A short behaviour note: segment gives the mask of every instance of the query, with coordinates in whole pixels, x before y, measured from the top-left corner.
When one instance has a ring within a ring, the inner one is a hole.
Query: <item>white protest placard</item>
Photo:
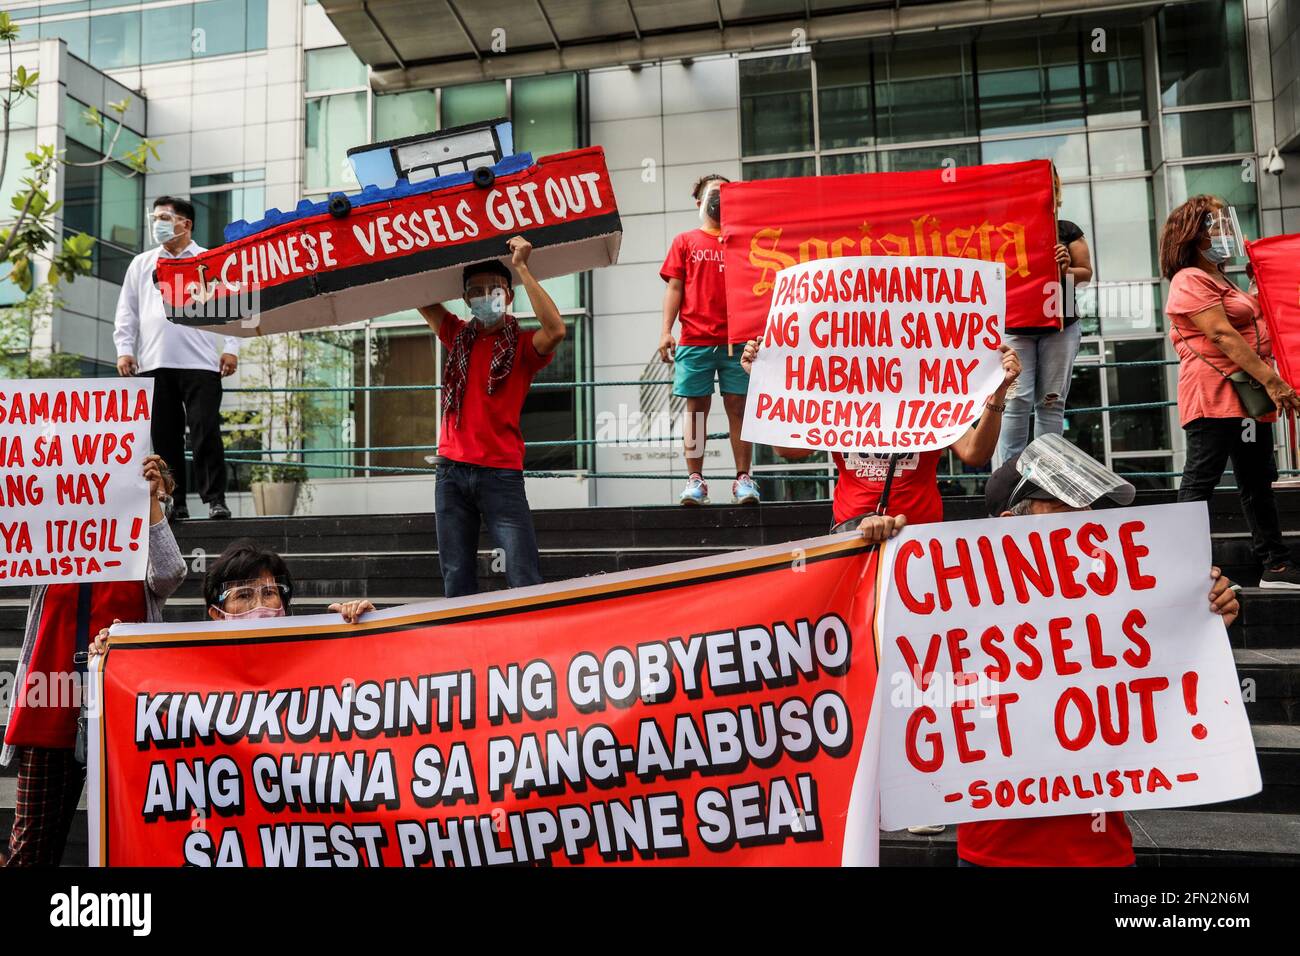
[[[1194,805],[1240,798],[1261,790],[1260,774],[1226,629],[1209,607],[1210,539],[1206,505],[1194,503],[911,526],[885,547],[880,591],[882,828]]]
[[[150,419],[154,382],[143,378],[120,382],[116,380],[35,380],[0,382],[0,584],[15,585],[105,581],[144,580],[147,566],[149,501],[148,486],[142,474],[144,458],[150,453]]]
[[[768,317],[749,385],[742,435],[745,440],[775,446],[838,451],[914,452],[945,448],[961,436],[980,415],[985,402],[1003,378],[999,352],[1005,315],[1005,265],[966,258],[884,256],[818,259],[783,269],[777,274]]]

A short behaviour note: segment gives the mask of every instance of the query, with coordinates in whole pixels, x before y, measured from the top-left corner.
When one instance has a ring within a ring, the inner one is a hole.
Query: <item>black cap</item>
[[[1024,478],[1017,470],[1016,465],[1021,455],[1017,454],[994,471],[986,483],[985,492],[985,506],[989,516],[996,517],[1009,510],[1018,502],[1027,498],[1051,500],[1055,497],[1031,481]]]

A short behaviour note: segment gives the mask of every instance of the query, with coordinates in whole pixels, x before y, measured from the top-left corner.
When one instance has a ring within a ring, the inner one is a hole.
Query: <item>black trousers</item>
[[[1255,555],[1265,568],[1273,568],[1290,560],[1289,550],[1283,540],[1272,483],[1279,478],[1274,455],[1273,428],[1271,424],[1240,419],[1199,418],[1184,425],[1186,444],[1186,461],[1177,497],[1179,501],[1208,501],[1223,474],[1227,461],[1231,460],[1244,514],[1250,527]]]
[[[177,507],[186,507],[187,481],[185,462],[185,431],[188,423],[193,460],[193,473],[201,499],[206,503],[224,500],[226,488],[226,469],[220,427],[220,410],[223,392],[221,375],[216,371],[162,368],[144,373],[155,381],[151,434],[154,450],[172,470],[176,483],[174,498]]]

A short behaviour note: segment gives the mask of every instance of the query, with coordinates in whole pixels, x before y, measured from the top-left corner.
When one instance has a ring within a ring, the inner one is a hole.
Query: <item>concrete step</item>
[[[1300,814],[1240,813],[1200,808],[1190,809],[1139,811],[1127,814],[1139,866],[1242,866],[1247,865],[1300,866]],[[881,864],[887,866],[956,866],[956,827],[950,826],[938,835],[916,836],[903,831],[881,832]]]

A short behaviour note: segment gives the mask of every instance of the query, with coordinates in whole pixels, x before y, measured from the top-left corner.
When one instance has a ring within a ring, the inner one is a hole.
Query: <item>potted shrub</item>
[[[282,516],[293,515],[302,486],[307,480],[307,469],[299,462],[268,462],[252,466],[251,472],[251,491],[257,516]]]

